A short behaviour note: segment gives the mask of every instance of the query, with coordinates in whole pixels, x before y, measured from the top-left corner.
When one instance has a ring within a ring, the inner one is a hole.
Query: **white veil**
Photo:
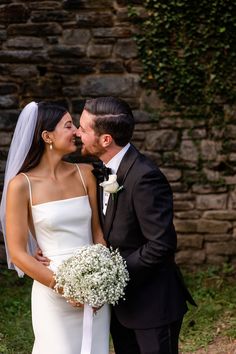
[[[21,270],[12,263],[9,254],[7,247],[6,238],[6,226],[5,222],[6,204],[6,194],[9,181],[18,174],[19,171],[22,166],[29,151],[31,146],[35,130],[37,120],[38,112],[38,106],[36,102],[31,102],[23,109],[18,119],[17,123],[12,140],[8,155],[5,172],[4,184],[0,208],[0,229],[2,232],[4,237],[8,266],[11,269],[15,269],[21,278],[24,274]],[[33,255],[36,243],[33,238],[29,232],[28,251]]]

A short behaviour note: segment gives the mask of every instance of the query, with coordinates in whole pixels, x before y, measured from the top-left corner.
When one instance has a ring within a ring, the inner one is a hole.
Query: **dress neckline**
[[[74,197],[63,199],[52,201],[45,202],[32,205],[30,206],[33,208],[39,206],[55,203],[64,202],[75,200],[80,198],[84,198],[89,196],[87,194],[85,195]]]

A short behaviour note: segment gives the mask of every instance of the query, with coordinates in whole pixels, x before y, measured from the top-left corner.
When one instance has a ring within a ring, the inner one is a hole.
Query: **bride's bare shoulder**
[[[14,192],[17,193],[23,193],[28,191],[28,183],[25,176],[23,174],[19,174],[17,175],[9,181],[8,187],[8,191]]]
[[[93,169],[93,167],[91,163],[80,163],[78,164],[77,164],[82,173],[90,174]]]

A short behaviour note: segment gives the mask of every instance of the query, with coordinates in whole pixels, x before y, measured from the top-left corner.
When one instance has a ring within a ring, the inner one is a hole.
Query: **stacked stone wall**
[[[77,122],[86,98],[91,97],[111,95],[123,98],[132,106],[136,121],[136,127],[132,143],[157,163],[170,181],[174,194],[175,225],[178,233],[178,246],[177,261],[181,264],[195,265],[208,264],[219,264],[236,261],[236,198],[234,166],[236,161],[236,116],[234,107],[225,107],[225,115],[222,119],[224,124],[212,125],[200,117],[194,119],[184,118],[175,112],[165,111],[165,107],[153,91],[149,96],[139,83],[142,70],[132,35],[138,30],[129,22],[127,2],[139,7],[142,1],[108,0],[22,1],[17,0],[0,0],[0,190],[2,187],[6,158],[13,131],[20,108],[30,101],[50,100],[66,105]],[[5,262],[5,252],[1,242],[0,253],[0,261]]]

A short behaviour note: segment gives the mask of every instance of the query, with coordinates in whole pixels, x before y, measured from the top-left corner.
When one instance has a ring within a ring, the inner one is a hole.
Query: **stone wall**
[[[2,186],[6,157],[19,109],[32,100],[52,100],[66,105],[78,122],[85,98],[106,95],[117,96],[127,100],[133,109],[136,121],[133,143],[158,164],[169,180],[174,193],[175,224],[178,234],[178,246],[177,261],[182,264],[194,265],[207,264],[221,264],[228,261],[236,262],[236,199],[234,167],[236,160],[236,115],[233,107],[225,107],[224,125],[212,126],[202,119],[189,119],[181,117],[177,113],[165,111],[164,105],[153,92],[148,96],[139,83],[141,66],[137,58],[137,51],[132,36],[137,30],[130,23],[128,17],[127,3],[139,6],[143,1],[107,0],[88,0],[40,1],[0,0],[0,185]],[[0,246],[0,260],[4,262],[4,248]]]

